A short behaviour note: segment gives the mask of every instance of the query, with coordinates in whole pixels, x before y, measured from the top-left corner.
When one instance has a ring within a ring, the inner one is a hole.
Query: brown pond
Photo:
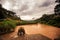
[[[0,40],[53,40],[53,39],[58,37],[59,35],[60,37],[60,28],[57,28],[55,27],[42,24],[41,24],[37,23],[39,24],[34,24],[24,25],[18,26],[16,27],[14,32],[12,33],[7,34],[0,36]],[[18,31],[20,27],[23,27],[25,29],[26,35],[22,37],[17,35]]]

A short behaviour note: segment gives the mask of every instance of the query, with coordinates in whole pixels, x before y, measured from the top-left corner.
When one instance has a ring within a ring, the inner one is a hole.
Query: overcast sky
[[[55,0],[1,0],[0,2],[3,6],[5,9],[10,10],[16,12],[17,15],[21,17],[21,19],[26,20],[32,20],[34,18],[35,19],[39,18],[44,14],[50,14],[54,13],[54,9],[55,5],[56,5]]]

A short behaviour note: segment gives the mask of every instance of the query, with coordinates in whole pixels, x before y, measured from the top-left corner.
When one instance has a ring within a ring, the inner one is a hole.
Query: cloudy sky
[[[55,0],[0,0],[0,2],[3,6],[5,9],[10,10],[17,13],[15,14],[18,15],[20,17],[21,17],[22,20],[30,20],[34,20],[41,17],[43,14],[50,14],[54,13],[54,9],[55,5],[56,5]],[[33,18],[34,18],[34,19],[33,19]]]

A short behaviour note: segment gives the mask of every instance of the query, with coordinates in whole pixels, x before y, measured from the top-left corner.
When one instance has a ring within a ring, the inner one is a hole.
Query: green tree
[[[3,8],[1,4],[0,5],[0,20],[2,19],[11,18],[9,19],[14,19],[17,20],[15,19],[20,20],[20,19],[16,14],[16,13]]]
[[[56,0],[55,2],[60,3],[60,0]]]
[[[56,3],[59,3],[55,6],[54,11],[56,15],[60,15],[60,0],[56,0]]]
[[[4,7],[3,9],[1,3],[0,6],[0,19],[4,19],[5,18],[5,14],[6,14]]]

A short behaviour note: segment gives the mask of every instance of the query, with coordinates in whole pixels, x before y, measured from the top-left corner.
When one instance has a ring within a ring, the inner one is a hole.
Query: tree
[[[60,15],[60,0],[56,0],[56,3],[59,3],[55,6],[54,11],[56,15]]]
[[[3,8],[1,4],[0,5],[0,21],[2,18],[2,20],[7,18],[14,19],[19,19],[17,20],[21,19],[16,15],[16,13],[9,10]]]
[[[7,15],[10,16],[15,16],[16,13],[15,13],[11,11],[7,11]]]
[[[60,3],[60,0],[56,0],[55,2]]]
[[[0,5],[0,19],[4,19],[5,17],[5,13],[7,12],[3,11],[6,9],[3,9],[1,3]]]

